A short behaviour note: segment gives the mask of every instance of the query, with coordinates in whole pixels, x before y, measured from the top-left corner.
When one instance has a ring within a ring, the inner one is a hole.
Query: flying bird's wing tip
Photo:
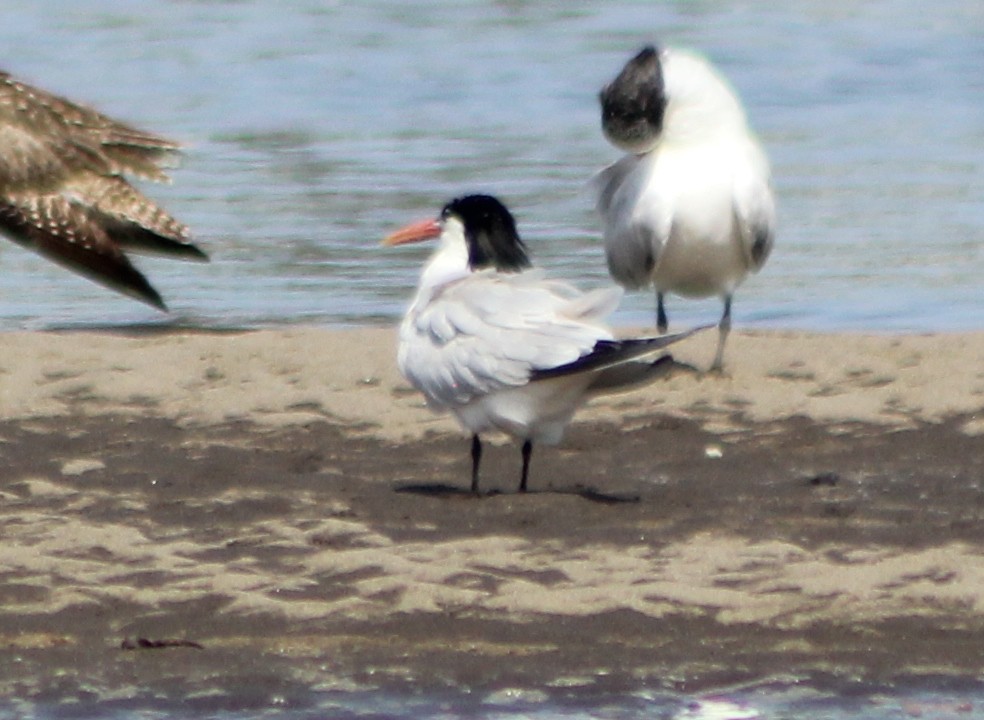
[[[210,263],[211,259],[208,254],[196,245],[189,243],[184,259],[195,262]]]
[[[167,305],[161,297],[156,291],[153,291],[153,295],[142,296],[140,299],[160,311],[168,314],[170,311]]]
[[[169,308],[159,293],[144,276],[124,258],[121,262],[91,268],[73,267],[69,268],[110,289],[134,299],[165,313],[169,313]]]

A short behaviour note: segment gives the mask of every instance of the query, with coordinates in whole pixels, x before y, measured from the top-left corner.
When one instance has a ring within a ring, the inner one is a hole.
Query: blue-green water
[[[379,248],[378,240],[401,223],[435,213],[447,198],[466,191],[494,191],[514,209],[539,261],[552,273],[590,287],[609,282],[598,240],[599,226],[582,185],[591,174],[618,155],[600,134],[596,92],[644,41],[699,48],[717,63],[737,87],[772,159],[781,219],[777,250],[764,271],[744,284],[736,303],[736,325],[778,328],[896,330],[981,329],[984,321],[984,6],[977,0],[941,0],[928,9],[918,0],[795,0],[789,3],[685,2],[404,2],[82,0],[9,0],[4,5],[0,65],[20,77],[189,144],[173,186],[146,188],[191,227],[214,261],[205,267],[143,257],[139,262],[174,310],[171,319],[104,290],[4,242],[0,251],[0,329],[166,322],[214,327],[393,323],[403,309],[427,249],[395,250]],[[669,307],[675,324],[714,321],[719,303],[673,300]],[[614,321],[623,325],[650,324],[654,302],[648,293],[629,294]]]

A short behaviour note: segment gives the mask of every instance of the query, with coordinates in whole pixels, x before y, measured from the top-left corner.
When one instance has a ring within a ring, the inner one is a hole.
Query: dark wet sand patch
[[[584,687],[619,692],[645,686],[690,690],[787,675],[887,681],[900,675],[978,676],[984,669],[984,437],[960,433],[966,417],[904,429],[842,423],[833,428],[803,418],[758,425],[735,417],[733,434],[712,435],[688,419],[656,417],[629,430],[600,423],[574,425],[561,447],[535,450],[529,494],[514,493],[519,454],[513,444],[488,448],[481,498],[467,493],[468,440],[445,435],[403,445],[351,433],[327,422],[271,430],[242,423],[188,429],[164,419],[105,416],[1,422],[0,528],[5,546],[0,592],[0,689],[33,697],[99,696],[123,685],[176,697],[214,691],[245,697],[258,688],[298,688],[347,680],[399,690],[410,688]],[[186,640],[203,646],[122,649],[120,643],[133,638]]]

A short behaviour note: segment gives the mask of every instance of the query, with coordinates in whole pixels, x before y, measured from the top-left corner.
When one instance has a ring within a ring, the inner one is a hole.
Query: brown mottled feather
[[[45,91],[14,80],[6,73],[0,72],[0,115],[5,123],[17,123],[34,134],[61,141],[63,149],[68,149],[74,144],[81,152],[76,160],[88,155],[89,162],[109,164],[109,172],[120,174],[127,172],[150,179],[162,181],[168,178],[159,167],[168,157],[180,150],[180,144],[111,119],[96,111]]]
[[[179,144],[112,119],[96,111],[15,80],[0,71],[0,229],[14,241],[104,285],[164,309],[164,305],[156,291],[124,255],[124,250],[160,253],[195,260],[207,260],[207,256],[189,240],[189,229],[125,180],[124,172],[162,182],[168,179],[160,166],[178,151]]]
[[[0,203],[0,224],[12,239],[20,244],[65,267],[115,290],[141,300],[161,309],[166,309],[162,299],[141,273],[133,267],[116,242],[109,237],[99,224],[93,223],[85,209],[75,205],[59,194],[5,199]]]

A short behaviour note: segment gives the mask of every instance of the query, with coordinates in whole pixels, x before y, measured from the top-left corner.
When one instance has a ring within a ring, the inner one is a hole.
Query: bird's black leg
[[[723,367],[723,356],[725,343],[731,328],[731,316],[732,296],[729,294],[724,297],[724,309],[723,314],[718,326],[719,330],[719,337],[716,355],[710,370],[720,372]]]
[[[478,434],[473,434],[471,450],[472,466],[472,473],[471,490],[475,495],[479,494],[479,466],[482,453],[482,445]]]
[[[657,291],[657,329],[660,334],[665,334],[668,329],[668,321],[664,306],[664,293]]]
[[[521,479],[519,487],[519,492],[527,492],[527,486],[528,474],[532,450],[532,441],[528,439],[523,443],[521,453],[522,451],[522,468]]]

